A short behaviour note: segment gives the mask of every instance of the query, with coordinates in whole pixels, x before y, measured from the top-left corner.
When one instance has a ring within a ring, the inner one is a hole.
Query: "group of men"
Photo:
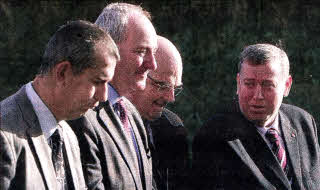
[[[187,131],[179,117],[164,106],[173,102],[182,89],[182,59],[176,47],[166,38],[158,36],[151,22],[151,15],[139,6],[125,3],[111,3],[105,7],[94,24],[84,21],[73,21],[61,27],[48,42],[38,74],[34,80],[25,85],[17,92],[0,103],[0,189],[101,189],[124,190],[234,189],[320,189],[320,155],[316,124],[312,116],[300,108],[282,103],[283,97],[288,95],[292,84],[292,78],[289,73],[289,59],[284,51],[270,44],[257,44],[246,47],[241,54],[237,79],[237,88],[238,100],[218,112],[202,127],[194,139],[192,169],[187,168],[188,152]]]

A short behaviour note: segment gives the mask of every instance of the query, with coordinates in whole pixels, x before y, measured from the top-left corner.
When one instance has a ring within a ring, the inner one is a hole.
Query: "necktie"
[[[266,139],[271,143],[273,153],[275,154],[283,170],[287,173],[287,162],[286,153],[284,148],[281,144],[280,142],[280,138],[278,132],[273,128],[269,128],[271,129],[268,129],[266,134],[265,135]]]
[[[53,164],[55,169],[57,182],[59,190],[63,190],[67,189],[67,185],[65,167],[63,153],[63,144],[64,144],[62,132],[62,129],[59,125],[56,130],[51,137],[52,158]]]
[[[134,133],[130,124],[129,121],[126,108],[125,107],[124,103],[122,99],[120,99],[115,105],[116,108],[119,112],[120,119],[126,132],[129,134],[132,140],[136,154],[137,155],[139,168],[140,174],[142,177],[142,168],[141,157],[139,149],[137,143]]]

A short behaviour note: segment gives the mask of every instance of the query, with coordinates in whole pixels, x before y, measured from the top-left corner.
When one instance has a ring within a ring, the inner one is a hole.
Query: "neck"
[[[110,83],[115,90],[116,90],[119,95],[120,96],[124,96],[130,100],[133,98],[133,95],[135,91],[134,89],[126,84],[122,84],[121,82],[117,82],[116,80],[112,80]]]
[[[274,122],[276,117],[271,117],[273,118],[270,118],[266,121],[253,121],[253,123],[254,123],[259,127],[266,127],[267,128],[271,126]]]
[[[55,86],[53,85],[51,80],[50,77],[46,76],[37,76],[34,80],[32,84],[33,87],[36,92],[40,98],[52,113],[55,117],[57,121],[58,122],[62,120],[61,118],[63,118],[58,114],[61,113],[57,110],[59,110],[58,101],[54,98],[56,97],[55,92]]]

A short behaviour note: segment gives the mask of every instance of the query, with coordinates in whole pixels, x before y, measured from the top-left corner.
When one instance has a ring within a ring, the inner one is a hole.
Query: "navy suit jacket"
[[[291,169],[292,181],[292,186],[277,160],[265,141],[259,133],[253,123],[249,122],[241,113],[237,102],[224,111],[216,114],[201,128],[199,133],[195,137],[193,145],[193,156],[194,156],[192,180],[194,189],[201,189],[205,190],[210,189],[269,189],[300,190],[304,189],[311,190],[315,190],[320,188],[320,153],[316,125],[312,116],[305,111],[297,107],[286,104],[282,104],[279,111],[279,127],[282,133]]]

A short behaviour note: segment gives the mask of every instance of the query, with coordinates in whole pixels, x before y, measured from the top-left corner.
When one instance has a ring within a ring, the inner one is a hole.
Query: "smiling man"
[[[34,80],[25,85],[15,94],[0,102],[1,119],[0,132],[0,190],[15,189],[37,190],[52,189],[63,190],[61,189],[86,189],[80,158],[79,148],[77,138],[65,120],[78,118],[91,108],[97,106],[99,101],[107,101],[107,83],[112,79],[116,63],[119,58],[118,49],[110,36],[97,26],[85,21],[75,21],[62,26],[53,36],[48,43],[44,54],[39,73]]]
[[[245,48],[240,56],[239,71],[237,75],[237,87],[238,101],[229,108],[214,115],[201,129],[195,138],[193,145],[194,160],[193,164],[194,186],[195,190],[199,184],[204,189],[259,189],[314,190],[319,188],[320,164],[320,153],[316,125],[312,116],[305,111],[295,106],[282,103],[284,97],[288,96],[292,83],[292,78],[289,73],[289,61],[285,52],[279,48],[269,44],[255,44]]]
[[[127,98],[137,91],[145,88],[148,73],[157,67],[154,55],[157,49],[157,36],[154,28],[150,20],[150,14],[144,10],[140,6],[124,3],[111,3],[105,7],[101,14],[97,18],[96,23],[112,36],[119,50],[121,59],[117,63],[114,75],[112,82],[108,86],[108,101],[103,103],[94,111],[89,111],[81,118],[70,123],[74,128],[80,144],[85,178],[89,189],[134,190],[148,190],[153,188],[151,157],[145,129],[141,117],[136,109]]]
[[[151,71],[148,75],[146,89],[135,92],[130,98],[131,102],[135,105],[144,120],[145,126],[147,129],[149,140],[149,146],[151,150],[153,169],[153,175],[159,190],[179,189],[184,182],[186,176],[187,160],[188,154],[187,131],[181,120],[176,114],[165,108],[168,103],[172,103],[175,101],[175,97],[182,91],[182,59],[176,47],[166,38],[158,36],[158,49],[155,55],[158,67],[156,71]]]

